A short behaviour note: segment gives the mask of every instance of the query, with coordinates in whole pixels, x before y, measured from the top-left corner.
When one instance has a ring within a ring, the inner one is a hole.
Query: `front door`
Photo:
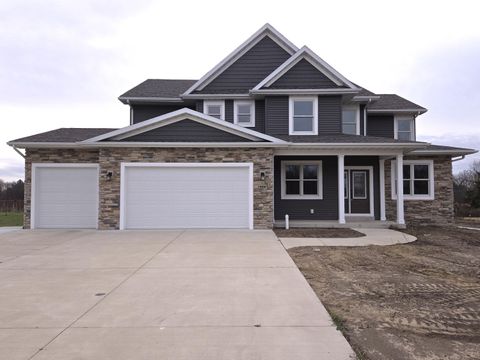
[[[371,215],[371,211],[370,176],[370,169],[366,168],[350,168],[346,167],[344,172],[345,194],[345,214],[350,215],[354,214],[363,215]]]

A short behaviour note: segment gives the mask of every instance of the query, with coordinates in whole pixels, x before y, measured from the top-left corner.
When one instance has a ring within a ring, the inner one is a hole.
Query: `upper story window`
[[[405,200],[434,200],[434,175],[433,160],[405,160],[403,163],[403,191]],[[394,181],[392,188],[392,199],[396,199],[397,187],[396,161],[391,161],[391,177]]]
[[[414,120],[412,116],[395,116],[395,139],[402,140],[415,140],[415,129]]]
[[[290,97],[289,102],[289,135],[318,135],[318,97]]]
[[[358,106],[347,106],[342,109],[342,133],[346,134],[355,135],[360,135],[360,114]]]
[[[204,103],[204,113],[213,117],[215,117],[221,120],[225,120],[225,105],[224,101],[217,101],[205,100]]]
[[[236,100],[234,103],[234,123],[246,127],[255,127],[255,102],[252,100]]]

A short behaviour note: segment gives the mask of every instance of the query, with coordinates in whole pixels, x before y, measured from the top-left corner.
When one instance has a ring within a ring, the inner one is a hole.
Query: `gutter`
[[[26,157],[26,155],[21,152],[15,145],[11,145],[9,144],[14,150],[16,152],[25,159]]]

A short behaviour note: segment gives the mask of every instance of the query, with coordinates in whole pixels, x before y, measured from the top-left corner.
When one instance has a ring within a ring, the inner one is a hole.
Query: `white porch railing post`
[[[379,162],[380,181],[379,187],[380,185],[380,220],[382,221],[386,221],[385,197],[385,159],[380,159]]]
[[[338,215],[339,213],[338,220],[339,224],[345,224],[345,207],[344,188],[345,184],[344,183],[344,155],[338,155]]]
[[[403,182],[403,154],[398,154],[396,158],[396,162],[397,186],[397,222],[400,226],[405,224],[404,215],[404,205]]]

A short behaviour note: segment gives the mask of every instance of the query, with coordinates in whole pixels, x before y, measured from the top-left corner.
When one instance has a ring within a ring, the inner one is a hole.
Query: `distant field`
[[[11,226],[22,226],[23,224],[23,213],[21,212],[0,212],[0,227]]]

